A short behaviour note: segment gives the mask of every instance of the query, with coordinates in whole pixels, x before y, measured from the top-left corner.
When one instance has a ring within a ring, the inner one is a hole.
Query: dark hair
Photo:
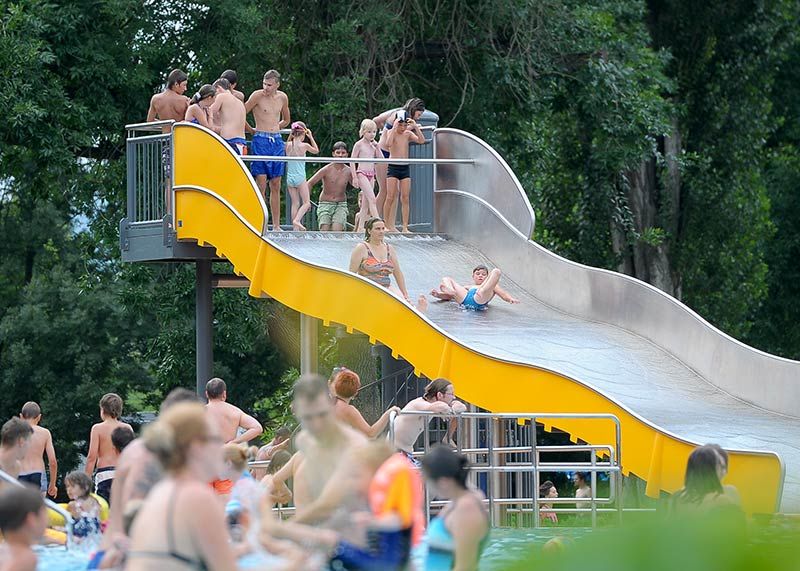
[[[187,389],[180,387],[174,389],[165,397],[160,406],[159,413],[162,414],[171,407],[176,404],[183,402],[195,402],[200,403],[201,399],[193,392]]]
[[[292,437],[292,430],[286,426],[282,426],[275,431],[274,436],[279,438],[288,439]]]
[[[213,83],[213,87],[216,88],[216,87],[220,87],[227,91],[230,91],[231,87],[230,83],[227,79],[223,78],[219,78]]]
[[[16,445],[21,440],[28,439],[33,433],[33,429],[28,423],[17,417],[14,417],[3,424],[2,429],[0,429],[0,445],[8,448]]]
[[[677,493],[676,500],[688,503],[700,503],[704,497],[711,493],[722,494],[723,489],[716,469],[721,462],[719,454],[713,447],[707,445],[698,447],[690,454],[686,468],[684,488]]]
[[[269,79],[276,79],[278,83],[279,81],[280,83],[281,76],[280,74],[277,70],[271,69],[264,74],[263,80],[265,81]]]
[[[342,141],[338,141],[333,144],[332,150],[334,151],[342,149],[343,150],[348,151],[348,148],[346,143]]]
[[[575,473],[575,474],[580,480],[586,483],[590,482],[591,477],[590,472],[585,472],[579,471]]]
[[[200,87],[197,93],[196,92],[190,101],[190,104],[196,104],[205,99],[210,97],[214,97],[216,93],[215,87],[209,84],[205,84]]]
[[[74,485],[84,490],[84,496],[89,495],[92,491],[93,483],[91,477],[82,471],[74,471],[67,474],[64,479],[65,485]]]
[[[21,417],[24,419],[35,419],[41,415],[41,408],[36,402],[30,401],[24,404],[21,410]]]
[[[37,514],[44,508],[44,504],[43,499],[39,490],[30,486],[8,486],[0,491],[0,533],[6,533],[15,531],[19,529],[24,525],[28,515],[32,513]]]
[[[221,378],[215,377],[208,381],[205,388],[205,391],[209,399],[214,400],[221,398],[227,389],[226,384]]]
[[[539,487],[539,498],[545,498],[551,489],[556,488],[553,482],[549,480],[545,480]]]
[[[117,419],[121,416],[123,408],[123,401],[121,397],[114,393],[107,393],[99,400],[99,405],[104,414],[112,418]]]
[[[426,108],[423,100],[419,98],[410,98],[405,104],[403,108],[406,111],[407,117],[413,119],[414,117],[414,113],[418,111],[424,112]]]
[[[315,374],[307,374],[299,377],[292,387],[292,397],[293,401],[302,400],[312,401],[317,399],[321,395],[329,395],[327,382],[322,376]]]
[[[487,272],[488,275],[489,271],[488,268],[486,265],[480,264],[474,268],[472,272],[473,274],[478,271],[481,270],[483,270]]]
[[[721,464],[724,470],[727,471],[728,467],[729,459],[727,451],[718,444],[714,443],[705,445],[711,448],[717,452],[720,458]]]
[[[120,426],[113,430],[111,436],[111,441],[116,450],[121,453],[129,443],[135,439],[135,435],[132,429],[126,426]]]
[[[292,457],[292,453],[286,450],[281,449],[276,451],[271,458],[270,463],[267,468],[267,474],[274,474],[284,466],[290,461]]]
[[[238,76],[235,70],[227,69],[220,75],[220,79],[226,79],[232,86],[238,83]]]
[[[465,488],[468,474],[469,461],[465,455],[455,452],[449,447],[441,445],[435,445],[422,459],[422,469],[427,478],[431,480],[436,480],[442,478],[453,478],[460,487]]]
[[[333,383],[334,393],[341,398],[353,398],[357,393],[361,386],[360,378],[356,373],[348,369],[344,368],[334,376]]]
[[[435,398],[438,393],[445,393],[448,387],[453,384],[448,380],[443,378],[438,378],[426,385],[423,397],[427,400],[430,400],[431,398]]]
[[[365,223],[365,241],[369,240],[371,236],[371,232],[374,225],[378,222],[384,222],[380,217],[369,218]]]
[[[188,80],[188,75],[183,71],[179,69],[174,69],[167,75],[167,88],[170,89],[177,84],[181,83]]]

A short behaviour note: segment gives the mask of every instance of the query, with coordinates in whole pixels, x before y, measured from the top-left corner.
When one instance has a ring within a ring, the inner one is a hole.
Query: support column
[[[300,318],[300,369],[301,375],[318,373],[319,368],[318,361],[318,319],[301,313]]]
[[[213,342],[212,321],[213,317],[212,298],[212,262],[208,260],[197,260],[196,265],[196,390],[198,395],[203,398],[206,384],[213,375]]]

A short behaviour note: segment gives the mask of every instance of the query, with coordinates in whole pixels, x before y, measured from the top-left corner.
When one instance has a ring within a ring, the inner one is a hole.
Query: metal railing
[[[457,422],[458,451],[469,457],[473,483],[485,492],[491,525],[497,525],[503,515],[532,513],[533,527],[539,527],[542,513],[567,513],[590,514],[592,527],[596,525],[598,513],[614,512],[622,519],[621,426],[618,418],[611,414],[495,413],[483,412],[465,412],[448,416]],[[562,446],[542,446],[537,443],[536,419],[579,419],[613,423],[615,434],[614,444]],[[572,472],[589,472],[592,492],[590,498],[539,498],[541,473]],[[542,454],[580,452],[590,455],[586,462],[542,462]],[[389,440],[395,442],[395,422],[400,415],[435,418],[444,415],[428,412],[402,412],[391,416],[389,426]],[[597,473],[608,473],[610,483],[609,496],[602,497],[597,494]],[[429,422],[424,422],[422,450],[413,452],[414,456],[424,456],[429,450],[431,441]],[[427,488],[425,494],[426,517],[430,518],[431,508],[443,506],[447,502],[429,499]],[[505,440],[520,440],[520,435],[528,435],[524,445],[507,444]],[[589,507],[561,508],[557,504],[588,504]],[[598,461],[597,456],[603,456],[608,459]],[[471,444],[464,446],[465,440]]]
[[[171,132],[163,133],[163,128],[173,125],[174,121],[157,121],[159,122],[126,125],[128,136],[126,142],[127,180],[127,218],[130,223],[150,222],[161,221],[171,213],[171,205],[172,139]]]
[[[46,508],[58,514],[64,518],[67,540],[65,546],[67,548],[72,544],[74,520],[69,512],[48,498],[44,498],[44,504]],[[9,474],[1,470],[0,471],[0,480],[3,480],[10,484],[15,485],[20,487],[24,487],[24,484]]]

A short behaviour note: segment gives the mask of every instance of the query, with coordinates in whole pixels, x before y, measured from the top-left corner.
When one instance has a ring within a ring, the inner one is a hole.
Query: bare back
[[[241,422],[244,413],[237,407],[226,402],[218,400],[210,400],[206,406],[206,410],[209,417],[217,426],[224,442],[227,443],[236,439]]]
[[[252,94],[249,102],[248,109],[252,105],[252,112],[255,119],[256,126],[256,130],[271,133],[276,133],[280,131],[281,121],[287,121],[288,117],[282,117],[282,112],[284,108],[288,107],[288,98],[286,94],[278,89],[273,95],[268,95],[262,90],[258,90]]]
[[[342,202],[346,200],[346,192],[348,183],[351,179],[351,173],[349,168],[344,164],[331,164],[324,174],[322,179],[323,187],[319,200],[333,202]]]
[[[163,120],[183,121],[189,104],[189,98],[183,95],[179,95],[173,91],[168,89],[152,97],[148,114],[148,121]],[[162,127],[162,132],[169,132],[170,128],[169,126]]]
[[[212,107],[215,122],[220,128],[220,136],[225,139],[241,138],[245,138],[245,131],[246,113],[244,104],[234,95],[229,92],[222,92],[217,95],[214,105]]]
[[[21,462],[21,473],[24,474],[45,471],[44,456],[48,443],[52,441],[50,431],[37,425],[32,425],[33,431],[27,451],[25,456]]]
[[[97,442],[97,461],[96,468],[98,469],[116,466],[119,455],[111,440],[111,434],[116,428],[125,427],[132,431],[132,427],[126,423],[121,422],[115,419],[110,419],[94,425],[92,428],[90,439],[90,455],[92,450],[92,442]]]

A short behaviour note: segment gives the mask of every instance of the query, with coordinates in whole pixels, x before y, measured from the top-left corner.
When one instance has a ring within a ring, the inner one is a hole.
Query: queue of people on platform
[[[408,159],[410,143],[425,144],[426,140],[417,122],[426,109],[420,98],[411,98],[402,106],[362,120],[349,163],[337,162],[329,163],[308,180],[304,161],[270,160],[249,162],[250,170],[269,207],[272,231],[281,231],[280,199],[282,178],[286,178],[287,191],[291,199],[291,225],[294,230],[305,231],[304,217],[311,208],[310,193],[317,183],[324,183],[317,206],[318,228],[324,231],[344,231],[349,225],[346,192],[348,184],[358,191],[359,212],[354,218],[353,230],[361,232],[367,219],[381,217],[390,222],[388,232],[398,231],[394,224],[399,203],[401,207],[401,232],[410,233],[410,200],[411,184],[409,164],[377,163],[369,159]],[[238,76],[234,70],[226,70],[215,82],[201,85],[191,98],[187,97],[188,74],[176,68],[167,77],[165,89],[152,97],[147,116],[148,123],[158,120],[186,121],[214,131],[239,155],[247,154],[274,157],[305,157],[307,153],[318,154],[320,149],[309,127],[302,121],[292,121],[288,96],[280,88],[281,74],[275,69],[268,70],[264,75],[261,89],[255,90],[248,98],[238,89]],[[339,140],[333,146],[333,156],[342,159],[349,157],[347,144]],[[291,129],[285,142],[281,130]],[[168,157],[164,157],[164,167],[168,176]],[[247,119],[251,113],[254,120],[254,127]],[[253,134],[249,147],[246,134]]]

